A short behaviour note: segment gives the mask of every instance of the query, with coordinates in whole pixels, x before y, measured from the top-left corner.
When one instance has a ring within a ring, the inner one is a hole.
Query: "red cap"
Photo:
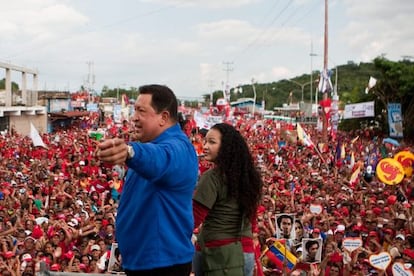
[[[8,252],[4,252],[3,255],[6,259],[8,259],[15,256],[14,252],[10,251],[6,251]]]
[[[372,210],[374,214],[379,215],[383,212],[382,211],[381,208],[377,207],[374,207]]]
[[[341,209],[341,213],[345,216],[349,216],[349,211],[347,207],[343,206]]]
[[[55,263],[56,264],[51,265],[50,270],[51,271],[59,271],[60,269],[60,265]]]
[[[405,249],[403,250],[403,254],[404,254],[413,259],[414,259],[414,249]]]
[[[66,257],[65,258],[69,259],[69,260],[73,258],[74,254],[74,252],[70,250],[62,256]]]
[[[378,235],[376,231],[370,231],[369,234],[369,236],[373,237],[377,237]]]
[[[257,211],[258,214],[263,213],[267,210],[266,209],[263,205],[259,205],[261,206],[258,206]]]
[[[354,231],[361,231],[362,229],[362,227],[357,225],[354,225],[352,229]]]
[[[43,236],[43,232],[40,226],[38,225],[36,225],[33,230],[32,235],[32,237],[36,238],[34,239],[39,239]]]
[[[397,196],[395,195],[390,195],[387,199],[387,204],[389,205],[393,205],[397,200]]]
[[[49,265],[51,264],[51,262],[50,258],[46,257],[42,257],[41,260],[42,261]]]

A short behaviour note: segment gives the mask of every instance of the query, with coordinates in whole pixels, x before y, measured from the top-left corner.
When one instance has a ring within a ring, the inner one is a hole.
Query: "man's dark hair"
[[[316,240],[309,240],[308,242],[307,240],[305,247],[307,252],[309,252],[309,250],[312,246],[316,244],[316,246],[317,244],[319,249],[319,245],[320,246],[318,241]]]
[[[289,215],[285,214],[280,215],[277,219],[277,224],[280,229],[282,219],[287,218],[291,221],[291,222],[293,226],[293,217]]]
[[[151,85],[144,85],[139,88],[139,94],[147,94],[152,95],[151,105],[157,113],[161,113],[163,111],[167,111],[170,113],[170,117],[174,122],[178,122],[178,102],[176,97],[172,90],[166,86],[153,84]]]

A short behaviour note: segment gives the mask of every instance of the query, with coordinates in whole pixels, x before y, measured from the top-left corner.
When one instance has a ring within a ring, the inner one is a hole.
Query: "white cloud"
[[[250,83],[253,76],[260,82],[274,81],[310,72],[310,44],[313,40],[313,52],[319,55],[313,58],[313,70],[321,69],[323,57],[324,3],[311,0],[296,0],[292,2],[268,0],[148,0],[144,1],[126,0],[119,3],[108,0],[21,0],[16,1],[3,1],[0,16],[2,23],[0,27],[0,60],[39,69],[39,87],[43,87],[43,83],[54,83],[56,88],[79,87],[88,73],[87,61],[94,61],[95,88],[99,90],[104,85],[111,87],[126,83],[130,86],[150,82],[161,82],[169,84],[183,95],[203,94],[211,88],[220,89],[227,76],[223,62],[233,62],[228,77],[231,85]],[[414,8],[414,1],[398,0],[332,0],[329,4],[329,60],[341,65],[349,60],[368,61],[383,53],[389,58],[398,59],[403,55],[413,55],[414,29],[411,25]]]
[[[214,39],[218,41],[227,40],[237,39],[249,37],[257,31],[247,22],[238,20],[224,20],[218,21],[208,23],[198,24],[197,29],[198,36],[202,39],[209,40]]]
[[[281,79],[290,77],[292,73],[288,68],[284,67],[273,67],[271,73],[272,71],[272,79]]]
[[[401,0],[362,1],[352,0],[347,7],[346,13],[352,20],[343,31],[344,36],[343,41],[347,43],[353,52],[359,52],[357,59],[370,60],[382,54],[387,54],[386,57],[394,59],[400,59],[401,55],[408,54],[412,54],[412,46],[408,45],[414,45],[414,31],[410,24],[414,10],[414,2]]]
[[[149,3],[158,3],[170,5],[174,5],[186,7],[192,7],[211,8],[216,9],[231,8],[238,7],[250,4],[252,3],[259,2],[259,0],[211,0],[207,1],[199,0],[141,0],[142,2]]]

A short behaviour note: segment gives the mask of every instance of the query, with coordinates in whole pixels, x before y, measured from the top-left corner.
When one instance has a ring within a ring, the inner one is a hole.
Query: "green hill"
[[[334,87],[336,78],[340,103],[339,108],[342,110],[345,104],[369,101],[375,101],[375,118],[369,118],[346,120],[338,127],[347,130],[356,129],[366,126],[363,124],[366,120],[379,122],[381,132],[388,133],[387,116],[387,103],[400,103],[402,109],[404,132],[405,137],[414,137],[414,62],[408,60],[396,61],[390,61],[383,57],[378,57],[371,63],[350,63],[331,68],[331,80]],[[282,106],[285,103],[293,102],[294,103],[300,102],[302,98],[302,86],[303,88],[303,101],[309,103],[311,98],[310,82],[311,78],[310,74],[304,74],[288,80],[282,80],[275,82],[255,84],[256,94],[256,102],[259,103],[264,99],[266,103],[266,110],[273,110],[273,108]],[[236,93],[239,89],[232,89],[230,98],[233,102],[239,98],[253,98],[254,94],[252,84],[241,86],[242,93]],[[312,102],[315,103],[315,93],[320,75],[320,71],[314,71],[312,77],[313,81],[312,98]],[[377,79],[377,84],[367,95],[365,89],[368,83],[370,75]],[[215,91],[213,94],[213,101],[215,104],[217,98],[222,97],[222,91]],[[209,101],[210,95],[203,95],[207,103]],[[319,101],[322,95],[318,93]],[[292,98],[288,97],[292,91]]]

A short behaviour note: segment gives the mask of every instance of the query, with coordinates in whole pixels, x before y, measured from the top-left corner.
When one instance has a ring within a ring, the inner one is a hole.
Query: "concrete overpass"
[[[47,132],[47,114],[45,106],[39,106],[37,94],[38,88],[38,70],[28,68],[8,63],[0,62],[0,68],[5,69],[5,84],[4,105],[0,107],[0,130],[10,129],[13,128],[18,132],[24,134],[28,134],[30,130],[31,121],[40,132]],[[13,104],[12,77],[12,71],[21,72],[21,95],[22,101],[17,105]],[[32,89],[28,90],[27,87],[27,75],[33,75]]]

